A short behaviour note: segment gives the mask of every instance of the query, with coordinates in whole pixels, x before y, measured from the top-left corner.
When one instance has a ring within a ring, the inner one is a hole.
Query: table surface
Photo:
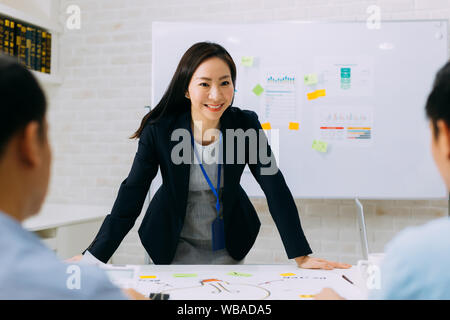
[[[111,209],[110,207],[91,205],[53,204],[44,204],[39,214],[32,217],[24,221],[22,225],[26,229],[30,231],[37,231],[86,222],[103,218],[109,213]]]

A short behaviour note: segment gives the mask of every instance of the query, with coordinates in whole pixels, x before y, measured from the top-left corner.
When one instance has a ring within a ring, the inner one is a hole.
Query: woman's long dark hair
[[[171,114],[179,114],[189,110],[191,105],[190,100],[185,97],[190,82],[193,74],[200,64],[206,60],[213,57],[217,57],[223,60],[229,67],[233,84],[235,87],[236,73],[236,66],[230,54],[219,44],[208,42],[201,42],[193,45],[187,50],[181,59],[170,83],[159,103],[148,113],[144,117],[139,128],[129,139],[139,138],[143,129],[147,123],[154,123],[166,115]]]

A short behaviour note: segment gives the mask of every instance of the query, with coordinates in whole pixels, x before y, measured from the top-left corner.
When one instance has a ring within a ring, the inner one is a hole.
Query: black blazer
[[[131,170],[127,178],[121,183],[117,198],[109,215],[107,215],[97,235],[87,250],[100,260],[104,262],[108,261],[134,224],[140,213],[151,183],[160,168],[163,182],[149,204],[139,230],[139,236],[144,247],[155,264],[170,264],[174,257],[178,243],[186,212],[190,170],[190,164],[174,164],[171,159],[172,148],[181,141],[171,141],[172,132],[180,127],[189,130],[191,121],[190,111],[176,116],[168,116],[154,124],[147,124],[142,131]],[[258,151],[257,163],[249,164],[249,138],[245,144],[246,152],[245,163],[239,163],[235,152],[233,162],[226,158],[227,150],[226,129],[255,129],[257,133],[261,128],[256,113],[230,106],[222,115],[220,123],[223,138],[224,184],[222,198],[226,248],[231,257],[237,260],[243,259],[253,246],[260,228],[260,222],[255,209],[240,184],[240,180],[246,163],[265,194],[270,212],[279,232],[289,259],[312,253],[301,227],[296,204],[280,170],[272,175],[261,174],[261,169],[270,165],[261,163]],[[268,154],[273,156],[269,147]],[[266,135],[261,136],[267,142]],[[261,138],[257,134],[259,143]]]

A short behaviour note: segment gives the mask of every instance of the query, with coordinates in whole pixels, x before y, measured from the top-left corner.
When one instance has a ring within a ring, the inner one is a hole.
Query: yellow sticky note
[[[318,97],[326,96],[326,90],[324,89],[319,89],[321,90],[316,90],[316,93]]]
[[[307,94],[307,98],[308,100],[312,100],[317,99],[317,95],[315,90],[314,92],[308,93]]]
[[[307,96],[308,100],[313,100],[318,98],[319,97],[326,96],[326,90],[324,89],[319,89],[321,90],[317,90],[310,93],[307,93]]]
[[[328,143],[323,141],[318,140],[314,140],[312,145],[312,149],[316,150],[323,153],[327,152],[327,147]]]
[[[139,279],[154,279],[157,277],[153,275],[144,275],[139,277],[141,278]]]
[[[309,294],[307,295],[299,295],[300,298],[313,298],[316,296],[314,295]]]
[[[252,56],[245,56],[241,58],[241,64],[244,66],[248,67],[252,67],[254,62],[254,57]]]
[[[270,122],[265,123],[261,124],[262,128],[265,130],[271,130],[271,126]]]
[[[295,276],[295,274],[293,273],[284,273],[280,274],[281,276],[286,277],[291,276]]]
[[[299,123],[297,122],[290,122],[289,125],[289,130],[299,130]]]

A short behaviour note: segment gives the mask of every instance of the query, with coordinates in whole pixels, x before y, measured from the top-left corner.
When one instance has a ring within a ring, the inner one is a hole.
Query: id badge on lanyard
[[[199,162],[200,167],[204,176],[216,198],[216,210],[217,214],[211,226],[212,230],[212,247],[213,251],[221,250],[225,248],[225,239],[224,224],[223,217],[220,216],[220,203],[219,196],[221,177],[221,163],[218,164],[218,174],[217,189],[215,189],[201,162],[197,151],[195,147],[194,140],[192,132],[191,133],[191,142],[196,156]],[[220,135],[219,140],[219,151],[222,138],[222,135]],[[220,154],[219,157],[220,160]]]

